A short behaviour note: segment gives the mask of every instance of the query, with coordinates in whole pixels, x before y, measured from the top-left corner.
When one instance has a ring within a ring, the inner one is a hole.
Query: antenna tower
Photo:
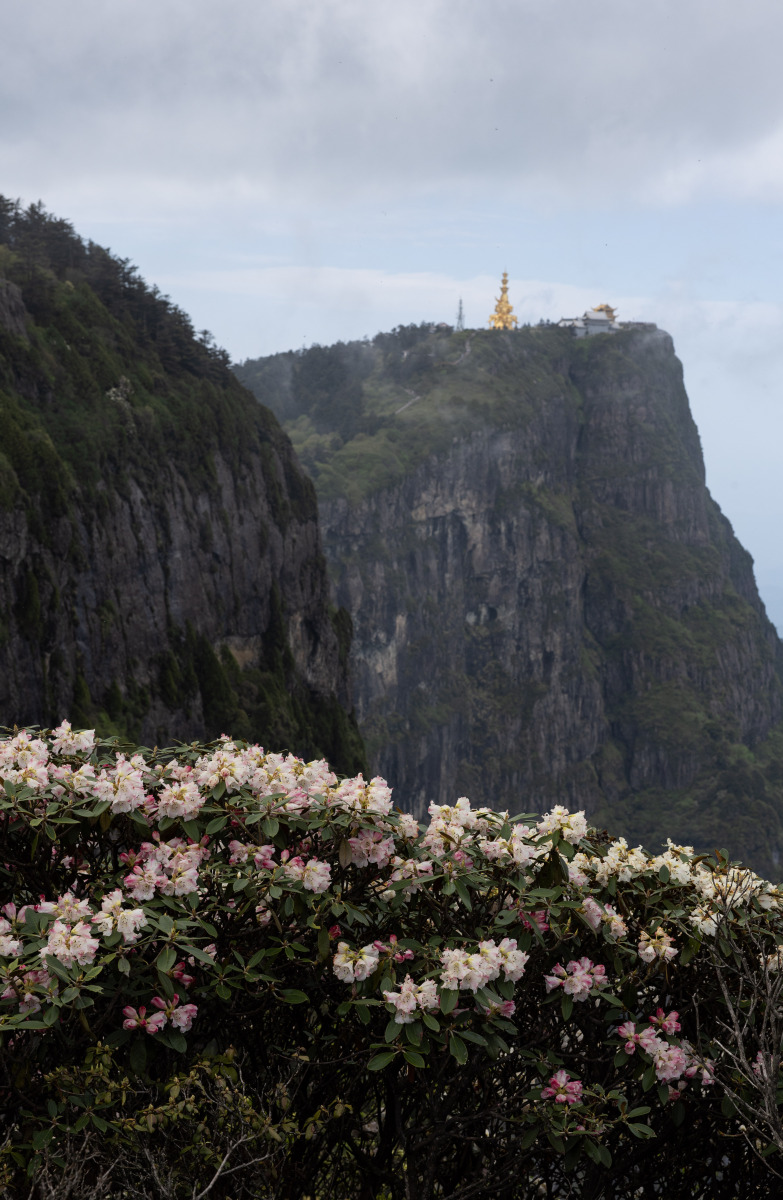
[[[456,324],[455,326],[456,332],[460,332],[464,331],[464,318],[462,298],[460,296]]]

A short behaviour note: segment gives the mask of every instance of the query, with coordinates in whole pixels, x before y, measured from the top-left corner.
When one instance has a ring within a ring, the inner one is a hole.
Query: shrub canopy
[[[781,892],[720,854],[705,858],[672,843],[657,857],[587,827],[584,816],[559,807],[540,818],[473,809],[467,799],[431,808],[428,828],[396,809],[384,780],[338,779],[327,766],[230,740],[150,750],[99,740],[64,723],[53,732],[16,731],[0,742],[0,890],[6,898],[0,919],[0,1178],[8,1196],[298,1198],[612,1197],[765,1195],[783,1143],[779,1121]]]

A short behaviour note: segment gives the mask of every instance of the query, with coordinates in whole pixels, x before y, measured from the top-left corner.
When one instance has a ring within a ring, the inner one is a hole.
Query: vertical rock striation
[[[346,622],[330,609],[326,567],[320,544],[315,492],[275,417],[256,403],[229,371],[225,354],[195,337],[187,318],[120,261],[77,238],[70,227],[35,209],[24,213],[0,201],[0,724],[50,724],[66,717],[152,744],[227,734],[259,739],[272,749],[327,755],[346,772],[363,766],[362,744],[348,711]]]
[[[324,542],[338,603],[350,612],[355,630],[350,663],[357,714],[374,768],[394,785],[399,801],[416,812],[466,793],[475,802],[527,812],[558,801],[583,808],[628,836],[655,842],[668,836],[707,848],[725,844],[759,867],[774,873],[782,839],[781,646],[756,591],[751,561],[706,489],[700,445],[670,337],[661,331],[632,331],[577,341],[557,329],[426,338],[404,357],[418,355],[417,373],[408,381],[388,351],[365,381],[366,408],[381,426],[310,463],[319,493]],[[369,462],[381,436],[387,448],[433,444],[382,486],[380,466],[357,492],[348,469],[350,448]],[[404,414],[382,399],[396,365],[416,402]],[[289,426],[305,458],[312,444],[301,416]],[[438,442],[431,431],[438,422],[452,435]],[[334,485],[342,468],[343,494]]]

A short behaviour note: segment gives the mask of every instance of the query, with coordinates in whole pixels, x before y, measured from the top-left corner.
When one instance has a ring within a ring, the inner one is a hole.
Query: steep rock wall
[[[661,332],[627,333],[574,342],[553,330],[474,336],[489,387],[504,384],[503,418],[477,422],[387,488],[366,488],[362,498],[321,496],[321,521],[337,599],[353,615],[352,677],[357,714],[374,769],[389,779],[402,803],[420,814],[429,802],[451,803],[457,795],[520,812],[558,801],[582,807],[629,835],[660,841],[667,835],[714,846],[724,839],[747,858],[773,872],[781,847],[780,644],[756,592],[751,561],[705,488],[701,448],[670,337]],[[538,360],[538,392],[527,391],[519,364],[532,353],[532,336],[547,342],[549,366]],[[448,383],[459,389],[458,366]]]
[[[0,724],[51,724],[65,717],[150,744],[228,734],[261,740],[270,749],[326,756],[348,773],[364,766],[361,740],[348,711],[347,651],[350,622],[330,608],[326,565],[321,548],[315,492],[275,417],[256,403],[229,372],[226,354],[195,338],[186,316],[141,281],[132,269],[36,209],[24,214],[5,201],[6,239],[0,253]]]

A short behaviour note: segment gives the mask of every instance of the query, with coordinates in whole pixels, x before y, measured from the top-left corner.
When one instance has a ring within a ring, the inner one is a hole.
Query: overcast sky
[[[5,5],[0,46],[0,192],[30,202],[38,199],[82,233],[130,259],[238,359],[313,343],[360,337],[403,323],[454,319],[462,296],[467,325],[486,326],[503,269],[510,273],[510,295],[521,320],[557,319],[603,301],[618,305],[621,318],[651,319],[673,335],[702,439],[710,488],[756,561],[757,579],[773,619],[783,628],[783,492],[779,483],[783,434],[783,148],[783,4],[774,0],[431,0],[74,0]]]

